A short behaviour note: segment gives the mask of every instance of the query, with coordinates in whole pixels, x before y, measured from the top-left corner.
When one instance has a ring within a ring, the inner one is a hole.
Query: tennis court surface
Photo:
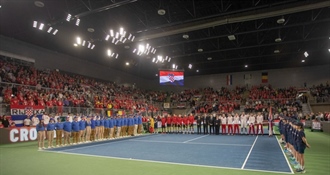
[[[283,173],[292,174],[292,170],[289,165],[277,140],[275,137],[261,136],[226,136],[204,135],[165,134],[156,134],[152,135],[134,137],[84,144],[45,150],[47,151],[65,154],[70,154],[110,158],[125,159],[138,161],[155,162],[195,166],[199,166],[217,168],[236,169],[254,171]]]

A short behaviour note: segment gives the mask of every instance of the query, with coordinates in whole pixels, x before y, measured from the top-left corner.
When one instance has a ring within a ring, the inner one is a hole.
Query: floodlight
[[[304,59],[300,62],[304,63],[306,61]]]
[[[112,41],[112,43],[115,43],[116,38],[113,38]]]
[[[58,31],[58,29],[55,29],[54,33],[53,31],[53,35],[56,35]]]
[[[76,22],[76,26],[79,26],[80,22],[80,19],[77,19]]]
[[[172,66],[173,70],[176,66],[174,63]]]
[[[92,49],[94,49],[95,45],[93,44],[91,48]]]
[[[192,64],[189,64],[188,67],[190,70],[192,68]]]
[[[119,41],[118,39],[115,43],[115,45],[117,45]]]
[[[111,37],[114,37],[114,33],[112,29],[111,28],[110,33]]]
[[[129,34],[128,40],[130,40],[132,36],[132,34]]]
[[[71,18],[71,14],[68,14],[67,19],[66,17],[66,21],[70,22]]]
[[[47,32],[50,33],[51,32],[53,28],[51,27],[50,27]]]
[[[113,57],[115,53],[113,53],[112,52],[111,57]]]
[[[135,38],[135,36],[133,36],[131,41],[133,42]]]
[[[308,57],[309,55],[307,51],[305,51],[304,54],[305,57]]]
[[[115,38],[118,39],[119,37],[119,33],[117,31],[116,34]]]
[[[82,38],[78,37],[75,39],[77,40],[77,44],[81,45],[81,39]]]
[[[125,38],[124,37],[123,43],[125,43],[127,39]]]
[[[108,56],[111,56],[111,50],[109,48],[107,52]]]
[[[119,53],[118,55],[117,53],[115,58],[117,59],[119,55]]]
[[[120,28],[119,34],[122,35],[123,35],[124,29],[122,28]]]
[[[88,43],[88,48],[92,47],[91,46],[91,43],[89,41]]]
[[[169,57],[168,62],[170,62],[171,61],[171,57]]]
[[[37,21],[34,21],[33,23],[33,27],[36,28],[37,28]]]
[[[82,46],[85,46],[85,42],[87,41],[83,40]]]
[[[135,49],[134,48],[133,53],[135,53],[137,49]]]
[[[105,39],[107,42],[108,40],[110,36],[111,35],[107,35]]]
[[[154,57],[152,61],[153,62],[155,62],[156,58]]]
[[[43,30],[44,24],[42,22],[39,27],[39,30]]]

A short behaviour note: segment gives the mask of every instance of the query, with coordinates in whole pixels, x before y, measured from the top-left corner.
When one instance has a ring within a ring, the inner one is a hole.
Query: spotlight
[[[170,62],[171,61],[171,57],[169,57],[168,62]]]
[[[58,31],[58,29],[56,29],[53,33],[53,35],[56,35]]]
[[[165,60],[168,60],[168,56],[167,57],[166,55]]]
[[[79,26],[80,22],[80,19],[77,19],[76,22],[76,26]]]
[[[111,57],[113,57],[115,53],[113,53],[112,52]]]
[[[199,71],[200,70],[196,70],[197,74]]]
[[[111,37],[114,37],[114,32],[111,28],[110,33]]]
[[[53,28],[51,27],[50,27],[47,32],[50,33],[51,32]]]
[[[129,34],[128,40],[130,40],[132,36],[132,34]]]
[[[42,22],[39,27],[39,30],[43,30],[44,24]]]
[[[118,39],[119,37],[119,33],[117,31],[116,34],[115,38]]]
[[[82,46],[85,46],[85,42],[87,41],[83,40]]]
[[[309,55],[307,51],[305,51],[304,54],[305,57],[307,58]]]
[[[123,35],[124,31],[123,27],[122,29],[121,27],[119,33],[121,35]]]
[[[81,42],[81,38],[79,37],[77,37],[76,40],[77,40],[77,44],[79,44],[80,46]]]
[[[133,42],[135,38],[135,36],[133,36],[131,41]]]
[[[88,43],[88,48],[92,47],[91,46],[91,43],[89,41]]]
[[[175,69],[176,65],[174,64],[173,63],[172,68]]]
[[[189,64],[188,68],[191,69],[192,69],[192,64]]]
[[[135,53],[137,49],[135,49],[134,48],[133,53]]]
[[[119,55],[119,53],[118,55],[117,53],[115,58],[117,59]]]
[[[79,45],[75,43],[73,45],[76,47]]]
[[[108,40],[110,36],[111,35],[107,35],[105,39],[107,42]]]
[[[33,23],[33,27],[36,28],[37,28],[37,21],[34,21]]]
[[[304,59],[300,61],[303,63],[306,61]]]
[[[70,22],[71,18],[71,14],[68,14],[67,19],[66,17],[66,21]]]
[[[91,48],[92,49],[94,49],[95,45],[93,44]]]
[[[127,67],[129,64],[129,62],[126,62]]]
[[[246,68],[249,66],[247,65],[243,66]]]
[[[153,58],[152,62],[155,62],[156,58]]]
[[[330,49],[327,50],[330,52]]]
[[[124,37],[123,43],[125,43],[127,39],[125,38]]]
[[[113,38],[112,41],[112,43],[115,43],[116,38]]]
[[[115,45],[117,45],[119,41],[118,39],[115,43]]]
[[[111,56],[111,50],[109,48],[107,52],[108,56]]]

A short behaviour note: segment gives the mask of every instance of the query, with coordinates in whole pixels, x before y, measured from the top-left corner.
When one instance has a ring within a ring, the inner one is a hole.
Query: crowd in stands
[[[315,86],[314,84],[314,86],[310,88],[310,92],[313,97],[315,98],[317,103],[324,102],[330,102],[329,99],[330,101],[330,87],[328,82],[327,81],[325,85],[321,83],[322,84]]]

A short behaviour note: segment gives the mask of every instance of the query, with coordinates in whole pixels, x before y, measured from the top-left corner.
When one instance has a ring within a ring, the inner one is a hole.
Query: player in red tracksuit
[[[171,132],[171,125],[172,119],[170,115],[167,115],[166,120],[166,127],[165,125],[166,129],[166,132],[169,133]]]
[[[162,132],[163,133],[167,132],[166,131],[166,127],[165,129],[166,124],[166,120],[165,116],[161,116],[161,117],[160,121],[161,119]]]
[[[178,117],[174,114],[172,117],[172,121],[171,125],[172,127],[172,131],[173,133],[177,132],[177,128],[178,130],[177,125],[177,121]]]
[[[188,135],[188,126],[189,128],[188,122],[188,118],[185,114],[182,119],[182,132],[183,134],[187,133]]]
[[[222,135],[226,134],[227,119],[224,113],[221,117],[221,128],[222,130],[221,131]]]
[[[177,128],[177,133],[183,132],[182,131],[182,126],[183,120],[181,115],[180,115],[176,118]]]

